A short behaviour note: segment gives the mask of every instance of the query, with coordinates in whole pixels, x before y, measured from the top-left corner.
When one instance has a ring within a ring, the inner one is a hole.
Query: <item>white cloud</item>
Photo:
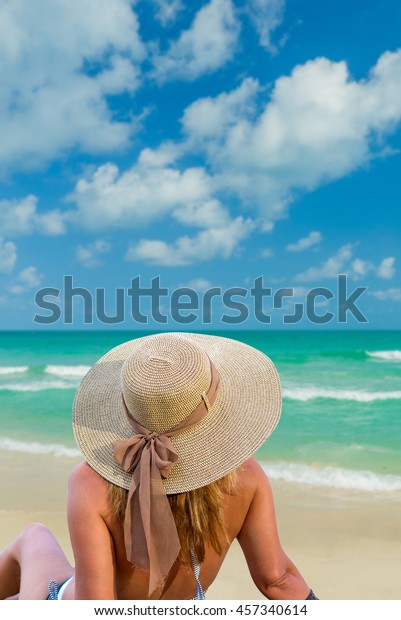
[[[77,209],[68,213],[69,220],[80,227],[91,231],[117,229],[133,229],[146,226],[169,216],[182,226],[203,229],[194,236],[181,236],[171,245],[162,240],[143,239],[128,249],[126,260],[142,260],[149,263],[169,266],[191,264],[197,261],[205,261],[217,256],[227,258],[235,251],[241,240],[247,237],[254,226],[253,222],[240,216],[233,219],[228,211],[212,194],[212,180],[202,168],[190,168],[181,173],[177,168],[158,166],[159,158],[151,158],[151,151],[147,150],[146,155],[141,154],[137,164],[122,174],[116,166],[109,164],[100,167],[85,179],[79,181],[70,200],[75,200]],[[91,248],[82,248],[80,256],[84,260],[92,260]]]
[[[38,199],[34,195],[30,195],[20,200],[4,200],[0,201],[0,229],[3,234],[12,235],[27,235],[31,234],[34,227],[34,220],[36,215],[37,203]]]
[[[247,4],[248,11],[252,22],[259,36],[259,40],[261,45],[273,53],[277,51],[271,40],[271,34],[281,23],[284,16],[285,0],[249,0]]]
[[[270,248],[264,248],[260,253],[261,257],[264,258],[270,258],[272,257],[274,253],[273,252]]]
[[[234,122],[224,127],[224,132],[212,132],[217,123],[212,119],[208,125],[207,114],[200,114],[200,123],[196,125],[196,115],[190,111],[213,111],[217,107],[219,119],[233,116],[230,93],[225,93],[225,98],[203,99],[192,104],[184,114],[183,123],[186,143],[191,153],[196,149],[198,153],[205,154],[214,177],[216,188],[236,195],[243,203],[258,210],[265,220],[272,222],[286,216],[289,204],[294,201],[300,192],[312,191],[321,185],[342,177],[366,164],[373,158],[387,153],[384,139],[394,131],[401,118],[401,99],[398,95],[398,86],[401,80],[401,50],[383,54],[366,79],[356,81],[351,78],[345,62],[333,62],[324,58],[317,58],[295,68],[289,76],[280,77],[276,82],[260,114],[255,119],[249,114],[244,95],[242,107]],[[253,88],[248,88],[250,105],[254,96]]]
[[[101,240],[97,240],[85,246],[79,245],[77,249],[77,258],[80,263],[84,266],[90,268],[98,266],[102,264],[101,255],[110,251],[112,246],[107,241]]]
[[[386,290],[370,291],[369,294],[374,297],[380,300],[385,301],[389,300],[394,301],[401,301],[401,288],[390,288]]]
[[[39,285],[44,275],[38,273],[36,267],[30,266],[21,271],[18,276],[18,280],[30,288],[33,288]]]
[[[377,273],[378,276],[383,279],[393,279],[395,272],[395,257],[389,257],[382,260],[378,268]]]
[[[137,228],[158,220],[175,211],[177,219],[185,219],[184,210],[188,208],[188,219],[191,213],[195,213],[197,204],[201,210],[203,205],[210,199],[211,190],[210,179],[202,168],[189,168],[183,172],[173,168],[144,164],[140,162],[122,174],[114,164],[106,164],[100,167],[85,179],[79,181],[70,199],[76,202],[78,209],[69,213],[70,219],[80,227],[93,231],[115,228]],[[197,217],[201,218],[200,212]]]
[[[63,214],[57,209],[43,213],[38,213],[37,208],[38,198],[32,195],[29,195],[19,200],[0,200],[0,233],[10,236],[29,235],[36,231],[46,235],[58,235],[65,233],[65,219]]]
[[[175,21],[178,14],[184,8],[181,0],[152,0],[153,5],[154,4],[156,13],[156,17],[160,23],[164,26],[166,26]]]
[[[349,260],[351,259],[353,246],[352,244],[346,244],[339,249],[335,255],[323,263],[322,263],[320,267],[311,267],[306,271],[296,276],[296,280],[302,282],[314,281],[323,278],[328,278],[335,277],[339,274],[344,273],[344,269]]]
[[[247,78],[233,91],[195,101],[184,112],[182,119],[183,139],[179,142],[164,142],[154,149],[144,149],[133,166],[124,172],[111,163],[102,166],[79,181],[70,199],[78,206],[65,217],[83,229],[95,231],[123,228],[134,229],[171,217],[184,226],[204,228],[201,238],[182,236],[170,245],[161,239],[143,239],[131,252],[151,262],[186,264],[192,261],[190,247],[200,244],[208,227],[220,229],[226,213],[225,198],[234,199],[248,210],[257,212],[259,228],[271,230],[274,222],[286,216],[289,205],[301,191],[312,191],[322,184],[341,177],[360,167],[383,152],[384,140],[401,118],[401,100],[397,95],[397,86],[401,80],[401,51],[383,54],[367,78],[358,82],[350,78],[346,63],[319,58],[296,67],[290,75],[277,80],[266,103],[261,108],[260,99],[264,96],[258,81]],[[336,273],[346,267],[353,278],[360,278],[371,270],[370,263],[359,258],[353,258],[350,244],[319,267],[314,267],[298,277],[306,280]],[[206,161],[203,167],[185,168],[179,162],[187,154],[204,157]],[[303,246],[318,240],[317,230],[311,236],[299,242]]]
[[[188,143],[196,145],[205,149],[211,148],[211,155],[219,148],[216,143],[220,144],[225,138],[228,130],[236,127],[245,120],[254,118],[256,111],[256,96],[260,89],[259,82],[252,78],[245,78],[239,87],[229,92],[223,92],[215,97],[208,97],[197,100],[185,109],[181,122],[187,138],[187,148],[190,148]]]
[[[322,239],[321,233],[317,231],[312,231],[307,237],[299,239],[296,243],[286,245],[286,250],[292,252],[298,252],[309,248],[317,244],[319,244]]]
[[[126,256],[126,260],[140,260],[152,265],[175,266],[187,265],[197,262],[210,260],[216,257],[229,258],[238,247],[240,242],[250,234],[254,226],[250,219],[244,221],[242,216],[227,222],[226,226],[218,228],[211,228],[201,231],[194,237],[182,236],[173,243],[168,243],[158,240],[142,240],[137,244],[130,247]]]
[[[17,169],[36,168],[69,149],[77,147],[88,152],[97,153],[121,148],[127,144],[133,124],[114,121],[106,100],[107,95],[133,91],[138,86],[138,66],[144,55],[144,48],[138,36],[138,23],[129,0],[60,0],[56,3],[45,0],[3,2],[0,8],[0,81],[1,85],[0,104],[0,171],[7,172]]]
[[[200,204],[192,204],[182,205],[173,211],[173,215],[177,221],[186,226],[194,226],[204,228],[222,228],[229,223],[228,213],[217,200],[210,200]]]
[[[358,280],[368,275],[369,273],[374,272],[380,277],[387,279],[394,277],[394,265],[395,259],[391,257],[382,260],[378,268],[372,262],[358,258],[353,258],[354,248],[358,245],[349,243],[341,247],[334,255],[317,267],[311,267],[304,272],[296,276],[296,280],[302,282],[315,281],[319,279],[336,277],[338,274],[345,273],[354,280]]]
[[[114,54],[109,61],[109,67],[104,69],[97,77],[97,83],[100,88],[101,93],[109,95],[117,95],[124,91],[131,92],[135,91],[139,85],[139,70],[133,66],[132,62],[126,58]]]
[[[20,200],[4,200],[0,201],[0,231],[6,235],[30,235],[34,227],[34,219],[36,215],[36,207],[38,200],[35,196],[25,196],[27,197]]]
[[[271,220],[264,218],[260,220],[260,232],[271,232],[274,228],[274,222],[271,221]]]
[[[140,153],[138,159],[138,165],[151,168],[161,168],[175,163],[180,158],[183,153],[183,146],[178,143],[175,143],[171,141],[167,141],[162,143],[159,147],[153,149],[149,148],[144,148]]]
[[[37,268],[33,266],[30,266],[21,271],[17,277],[17,283],[8,289],[15,294],[20,294],[24,293],[28,289],[35,288],[39,286],[43,278],[43,274],[38,273]]]
[[[190,28],[182,32],[179,38],[171,42],[169,47],[165,53],[156,55],[153,60],[154,64],[154,77],[160,82],[175,79],[193,80],[203,74],[213,72],[226,64],[234,55],[238,39],[240,28],[231,0],[211,0],[208,4],[202,7],[196,14]]]
[[[363,259],[356,258],[351,264],[352,273],[354,277],[354,279],[358,279],[364,276],[375,268],[371,262],[362,260]]]
[[[0,273],[7,274],[12,272],[14,268],[16,262],[17,256],[16,245],[11,241],[6,241],[0,236]]]

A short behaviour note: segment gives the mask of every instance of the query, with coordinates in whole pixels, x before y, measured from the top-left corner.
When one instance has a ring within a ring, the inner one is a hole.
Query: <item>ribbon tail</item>
[[[124,540],[127,558],[130,563],[135,563],[135,555],[134,532],[138,535],[138,527],[134,525],[135,519],[135,515],[137,512],[137,508],[135,505],[138,501],[138,496],[139,476],[137,476],[135,471],[132,479],[127,499],[124,521]]]
[[[152,536],[152,543],[149,547],[149,561],[150,565],[149,570],[149,586],[148,595],[150,595],[158,586],[162,584],[171,569],[179,554],[181,546],[173,516],[171,512],[167,496],[153,496],[152,504],[158,504],[157,509],[158,513],[157,523],[152,509],[152,523],[151,528],[153,531],[157,528],[159,530],[156,537]]]
[[[160,471],[153,451],[150,446],[146,446],[142,453],[140,470],[136,470],[133,477],[128,497],[124,525],[124,536],[127,558],[131,562],[143,569],[149,571],[149,579],[148,596],[163,583],[180,552],[180,543],[173,515],[164,488]]]
[[[144,526],[149,562],[149,583],[148,596],[159,586],[163,583],[179,554],[181,548],[176,526],[169,502],[165,492],[159,467],[158,468],[156,455],[153,451],[150,455],[151,463],[150,462],[149,511],[145,516],[148,526]],[[143,508],[141,500],[141,510]]]

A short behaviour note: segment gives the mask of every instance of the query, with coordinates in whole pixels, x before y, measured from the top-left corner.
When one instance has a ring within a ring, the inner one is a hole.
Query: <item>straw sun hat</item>
[[[154,434],[164,433],[184,422],[195,409],[205,404],[205,410],[200,421],[171,436],[178,459],[162,482],[166,493],[185,492],[208,484],[218,479],[244,462],[261,446],[277,425],[281,409],[281,390],[277,372],[271,360],[261,352],[243,343],[227,338],[209,335],[186,333],[167,333],[151,335],[126,342],[110,350],[91,369],[83,380],[77,392],[73,408],[73,424],[76,441],[89,465],[103,477],[116,485],[129,489],[132,477],[116,461],[112,446],[119,440],[127,440],[136,434],[127,417],[127,411],[137,423]],[[218,377],[213,401],[209,403],[208,394],[212,379],[213,368]]]

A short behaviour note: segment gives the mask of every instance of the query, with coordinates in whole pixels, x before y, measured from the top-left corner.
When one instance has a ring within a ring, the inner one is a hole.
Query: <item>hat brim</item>
[[[271,434],[279,421],[281,410],[281,389],[278,374],[272,361],[262,352],[241,342],[224,337],[189,333],[176,333],[177,337],[181,337],[197,344],[205,350],[221,375],[216,401],[203,420],[196,425],[171,438],[179,456],[167,479],[163,481],[167,493],[180,493],[204,486],[220,478],[246,461],[264,442]],[[125,472],[115,461],[112,447],[113,441],[130,438],[134,432],[128,421],[122,404],[120,374],[124,362],[144,340],[155,336],[137,338],[122,344],[110,350],[94,365],[82,381],[75,398],[73,408],[73,427],[76,441],[89,465],[104,478],[120,487],[128,489],[131,481],[131,475]]]

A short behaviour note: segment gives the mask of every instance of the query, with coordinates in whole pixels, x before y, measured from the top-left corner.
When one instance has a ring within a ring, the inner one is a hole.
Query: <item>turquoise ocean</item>
[[[280,374],[283,392],[283,413],[277,429],[257,454],[271,478],[301,483],[318,487],[328,487],[374,493],[401,491],[401,331],[293,331],[258,331],[224,332],[220,335],[243,341],[263,351],[273,360]],[[18,453],[48,454],[50,458],[76,457],[79,453],[75,445],[71,425],[71,411],[74,395],[80,381],[91,365],[109,349],[123,342],[150,333],[117,331],[25,332],[0,332],[0,450]]]

